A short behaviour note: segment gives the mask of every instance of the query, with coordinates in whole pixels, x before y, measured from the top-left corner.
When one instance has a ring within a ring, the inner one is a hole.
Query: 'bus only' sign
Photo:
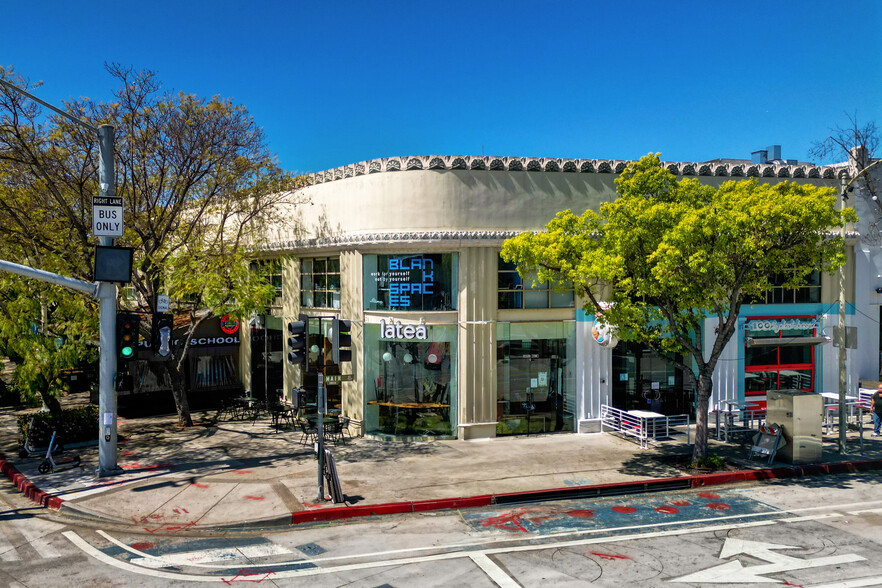
[[[123,197],[117,197],[93,196],[92,201],[93,235],[97,237],[123,237]]]

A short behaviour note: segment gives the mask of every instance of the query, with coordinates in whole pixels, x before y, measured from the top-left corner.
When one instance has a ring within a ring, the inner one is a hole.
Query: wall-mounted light
[[[313,353],[318,353],[320,349],[319,349],[318,345],[314,344],[310,347],[310,352]]]
[[[391,352],[387,351],[382,355],[383,360],[387,362],[391,360],[393,356],[392,356]]]
[[[408,364],[412,363],[413,359],[413,357],[408,351],[403,357],[403,361]]]

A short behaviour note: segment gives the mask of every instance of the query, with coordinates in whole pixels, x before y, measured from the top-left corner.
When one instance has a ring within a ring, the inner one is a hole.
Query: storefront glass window
[[[363,260],[364,276],[364,309],[369,310],[422,311],[447,311],[456,309],[457,277],[457,254],[402,254],[400,255],[366,255]]]
[[[517,435],[575,430],[576,397],[575,382],[575,323],[500,323],[497,327],[497,435]]]
[[[273,400],[281,395],[283,384],[283,352],[282,319],[271,315],[260,316],[260,324],[251,327],[251,392],[254,397],[263,400]]]
[[[404,436],[456,436],[456,325],[421,325],[422,328],[396,329],[396,325],[389,326],[385,325],[364,325],[365,367],[365,429],[368,433]]]
[[[814,389],[815,366],[814,361],[815,344],[800,344],[799,339],[803,337],[815,337],[817,330],[816,317],[759,318],[748,318],[745,325],[745,401],[756,402],[761,406],[765,404],[767,391],[772,390],[793,389],[810,391]]]
[[[334,317],[309,317],[308,322],[307,353],[307,371],[301,375],[301,384],[306,394],[307,412],[315,413],[318,394],[318,374],[329,375],[336,375],[341,373],[340,366],[333,361],[330,331],[332,326]],[[342,410],[342,394],[340,384],[326,385],[327,393],[327,405],[330,412]]]
[[[622,410],[641,410],[654,412],[666,415],[694,414],[694,390],[684,376],[682,369],[647,346],[632,342],[619,342],[613,350],[612,406]]]

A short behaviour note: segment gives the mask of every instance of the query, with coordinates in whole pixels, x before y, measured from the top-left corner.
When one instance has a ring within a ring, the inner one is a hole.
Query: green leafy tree
[[[517,264],[522,277],[534,271],[537,281],[548,280],[560,287],[569,281],[586,300],[585,310],[593,314],[600,311],[622,340],[644,343],[681,367],[696,391],[697,431],[693,459],[697,461],[707,457],[708,405],[713,385],[712,376],[723,349],[735,333],[739,312],[744,301],[770,291],[772,275],[784,273],[790,276],[783,287],[798,288],[811,270],[834,271],[845,261],[843,241],[831,235],[831,229],[856,219],[852,210],[837,211],[834,190],[786,182],[771,185],[751,180],[725,182],[718,189],[689,178],[680,180],[662,166],[658,155],[650,154],[630,164],[616,181],[618,199],[578,216],[568,210],[558,213],[541,233],[524,233],[505,242],[502,257]],[[701,342],[706,318],[715,321],[708,348]]]
[[[53,413],[59,413],[61,408],[57,397],[68,389],[68,384],[64,376],[67,370],[96,360],[98,351],[92,336],[96,328],[94,304],[84,297],[47,284],[4,274],[0,279],[0,356],[8,357],[15,363],[14,380],[15,388],[26,401],[38,398]]]
[[[117,189],[125,204],[125,234],[116,244],[135,247],[134,297],[122,300],[120,305],[152,315],[158,294],[168,294],[177,302],[176,311],[189,314],[188,331],[173,360],[150,365],[169,376],[181,426],[192,425],[183,372],[193,332],[208,315],[229,313],[241,318],[266,307],[273,293],[264,274],[249,272],[247,260],[255,255],[269,235],[262,229],[270,219],[277,225],[282,208],[297,203],[292,193],[303,181],[279,169],[266,146],[263,133],[245,108],[221,97],[206,98],[163,90],[155,73],[110,65],[107,70],[121,84],[110,103],[95,102],[85,98],[64,104],[69,113],[96,126],[111,123],[116,129],[115,161]],[[61,116],[44,117],[37,105],[13,91],[0,89],[0,164],[6,173],[0,195],[0,242],[24,256],[53,257],[58,273],[91,280],[91,197],[99,193],[97,140],[91,133]],[[0,75],[30,92],[36,87],[7,68]],[[15,220],[7,231],[3,218]]]

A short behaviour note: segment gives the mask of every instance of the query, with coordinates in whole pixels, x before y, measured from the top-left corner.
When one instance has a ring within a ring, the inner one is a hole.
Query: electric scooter
[[[50,441],[49,446],[46,451],[45,457],[38,467],[39,473],[44,474],[58,470],[70,469],[75,467],[79,467],[81,459],[79,455],[75,454],[68,457],[63,457],[56,459],[52,453],[59,453],[52,450],[55,446],[56,431],[53,431]]]
[[[33,416],[29,421],[23,448],[19,452],[19,457],[23,459],[28,457],[32,457],[42,455],[46,452],[46,447],[33,447],[31,444],[31,433],[33,428],[34,418]],[[63,445],[59,443],[52,451],[56,454],[64,451]]]

